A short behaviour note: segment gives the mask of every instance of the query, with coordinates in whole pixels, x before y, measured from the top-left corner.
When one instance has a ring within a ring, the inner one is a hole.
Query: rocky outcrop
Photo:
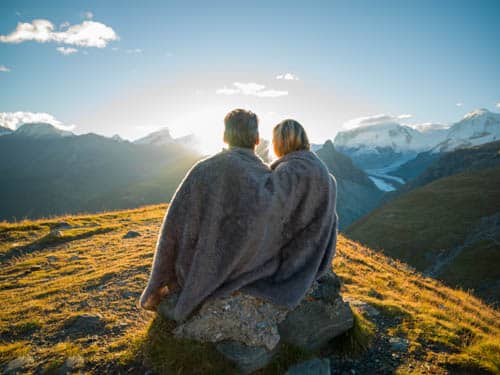
[[[333,272],[326,275],[315,283],[301,303],[294,310],[289,310],[258,298],[239,292],[234,293],[229,297],[207,301],[198,311],[185,321],[179,322],[173,333],[178,339],[192,339],[202,342],[210,342],[229,360],[237,365],[242,373],[249,373],[266,366],[280,349],[280,343],[290,344],[307,351],[314,351],[323,347],[332,339],[345,332],[353,326],[353,315],[348,303],[344,302],[339,294],[340,282]],[[177,295],[171,295],[163,300],[159,307],[158,313],[166,319],[172,320]]]

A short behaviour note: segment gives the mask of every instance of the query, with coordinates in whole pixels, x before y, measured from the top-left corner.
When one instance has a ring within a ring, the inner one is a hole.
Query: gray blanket
[[[183,181],[170,204],[161,229],[149,282],[141,297],[141,302],[147,301],[150,296],[162,288],[181,290],[174,315],[177,320],[184,319],[206,299],[219,297],[240,289],[246,292],[269,300],[277,304],[292,307],[298,304],[315,279],[328,269],[334,253],[337,223],[335,209],[336,186],[323,163],[311,152],[298,152],[287,155],[272,166],[274,173],[250,150],[234,148],[218,154],[195,165]]]

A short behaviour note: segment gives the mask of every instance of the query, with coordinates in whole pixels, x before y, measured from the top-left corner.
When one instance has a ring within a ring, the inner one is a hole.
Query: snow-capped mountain
[[[72,132],[60,129],[50,124],[46,123],[26,123],[17,128],[13,133],[17,136],[29,137],[34,138],[51,138],[66,137],[75,136]]]
[[[394,188],[406,181],[390,173],[415,158],[418,154],[425,153],[436,154],[479,145],[495,141],[500,139],[500,114],[491,112],[485,109],[478,109],[465,115],[463,119],[451,125],[430,123],[411,126],[403,125],[396,121],[391,121],[358,127],[347,131],[339,132],[335,138],[335,147],[340,151],[350,156],[355,164],[366,171],[373,181],[380,184],[381,180]],[[391,190],[387,186],[384,190]]]
[[[11,129],[6,127],[0,126],[0,136],[10,134],[13,132]]]
[[[146,144],[160,146],[171,144],[175,142],[173,138],[170,133],[169,129],[165,127],[157,131],[151,133],[141,138],[134,141],[134,143],[139,144]]]
[[[338,133],[334,142],[336,148],[350,156],[357,165],[364,169],[368,169],[385,167],[403,159],[409,160],[420,152],[427,150],[438,144],[446,138],[447,131],[444,127],[428,124],[420,129],[416,129],[396,122],[389,122],[373,125],[364,126]]]
[[[478,109],[465,115],[463,119],[452,126],[447,133],[446,139],[433,148],[432,152],[446,152],[455,150],[461,148],[466,148],[500,140],[500,114],[491,112],[486,109]]]

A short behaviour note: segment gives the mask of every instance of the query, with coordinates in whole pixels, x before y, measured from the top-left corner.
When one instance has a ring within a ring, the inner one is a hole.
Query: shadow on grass
[[[48,248],[72,241],[87,238],[99,234],[107,233],[117,228],[112,226],[106,227],[94,228],[90,230],[68,231],[68,234],[61,235],[57,235],[50,233],[40,238],[28,245],[18,246],[12,248],[0,257],[0,262],[6,262],[14,258],[40,250]]]

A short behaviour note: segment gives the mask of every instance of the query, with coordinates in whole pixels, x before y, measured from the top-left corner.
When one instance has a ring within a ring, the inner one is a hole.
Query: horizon
[[[190,7],[180,2],[153,2],[141,7],[131,2],[66,2],[48,1],[41,5],[34,1],[6,1],[1,4],[0,45],[0,115],[22,112],[24,117],[33,118],[33,113],[45,114],[50,123],[78,134],[94,133],[110,137],[118,133],[123,139],[134,140],[165,127],[176,137],[193,134],[202,139],[204,150],[213,152],[222,146],[223,117],[230,110],[238,107],[250,109],[259,115],[262,138],[269,139],[272,127],[284,118],[295,118],[304,125],[313,143],[322,143],[364,118],[390,117],[412,127],[427,123],[452,124],[474,109],[485,108],[495,113],[500,107],[500,72],[495,63],[500,59],[500,50],[492,48],[500,36],[500,28],[495,22],[495,1],[482,1],[480,6],[468,1],[400,4],[387,1],[374,6],[368,2],[320,2],[308,6],[295,2],[268,4],[260,2],[234,8],[228,1],[215,4],[196,3]]]

